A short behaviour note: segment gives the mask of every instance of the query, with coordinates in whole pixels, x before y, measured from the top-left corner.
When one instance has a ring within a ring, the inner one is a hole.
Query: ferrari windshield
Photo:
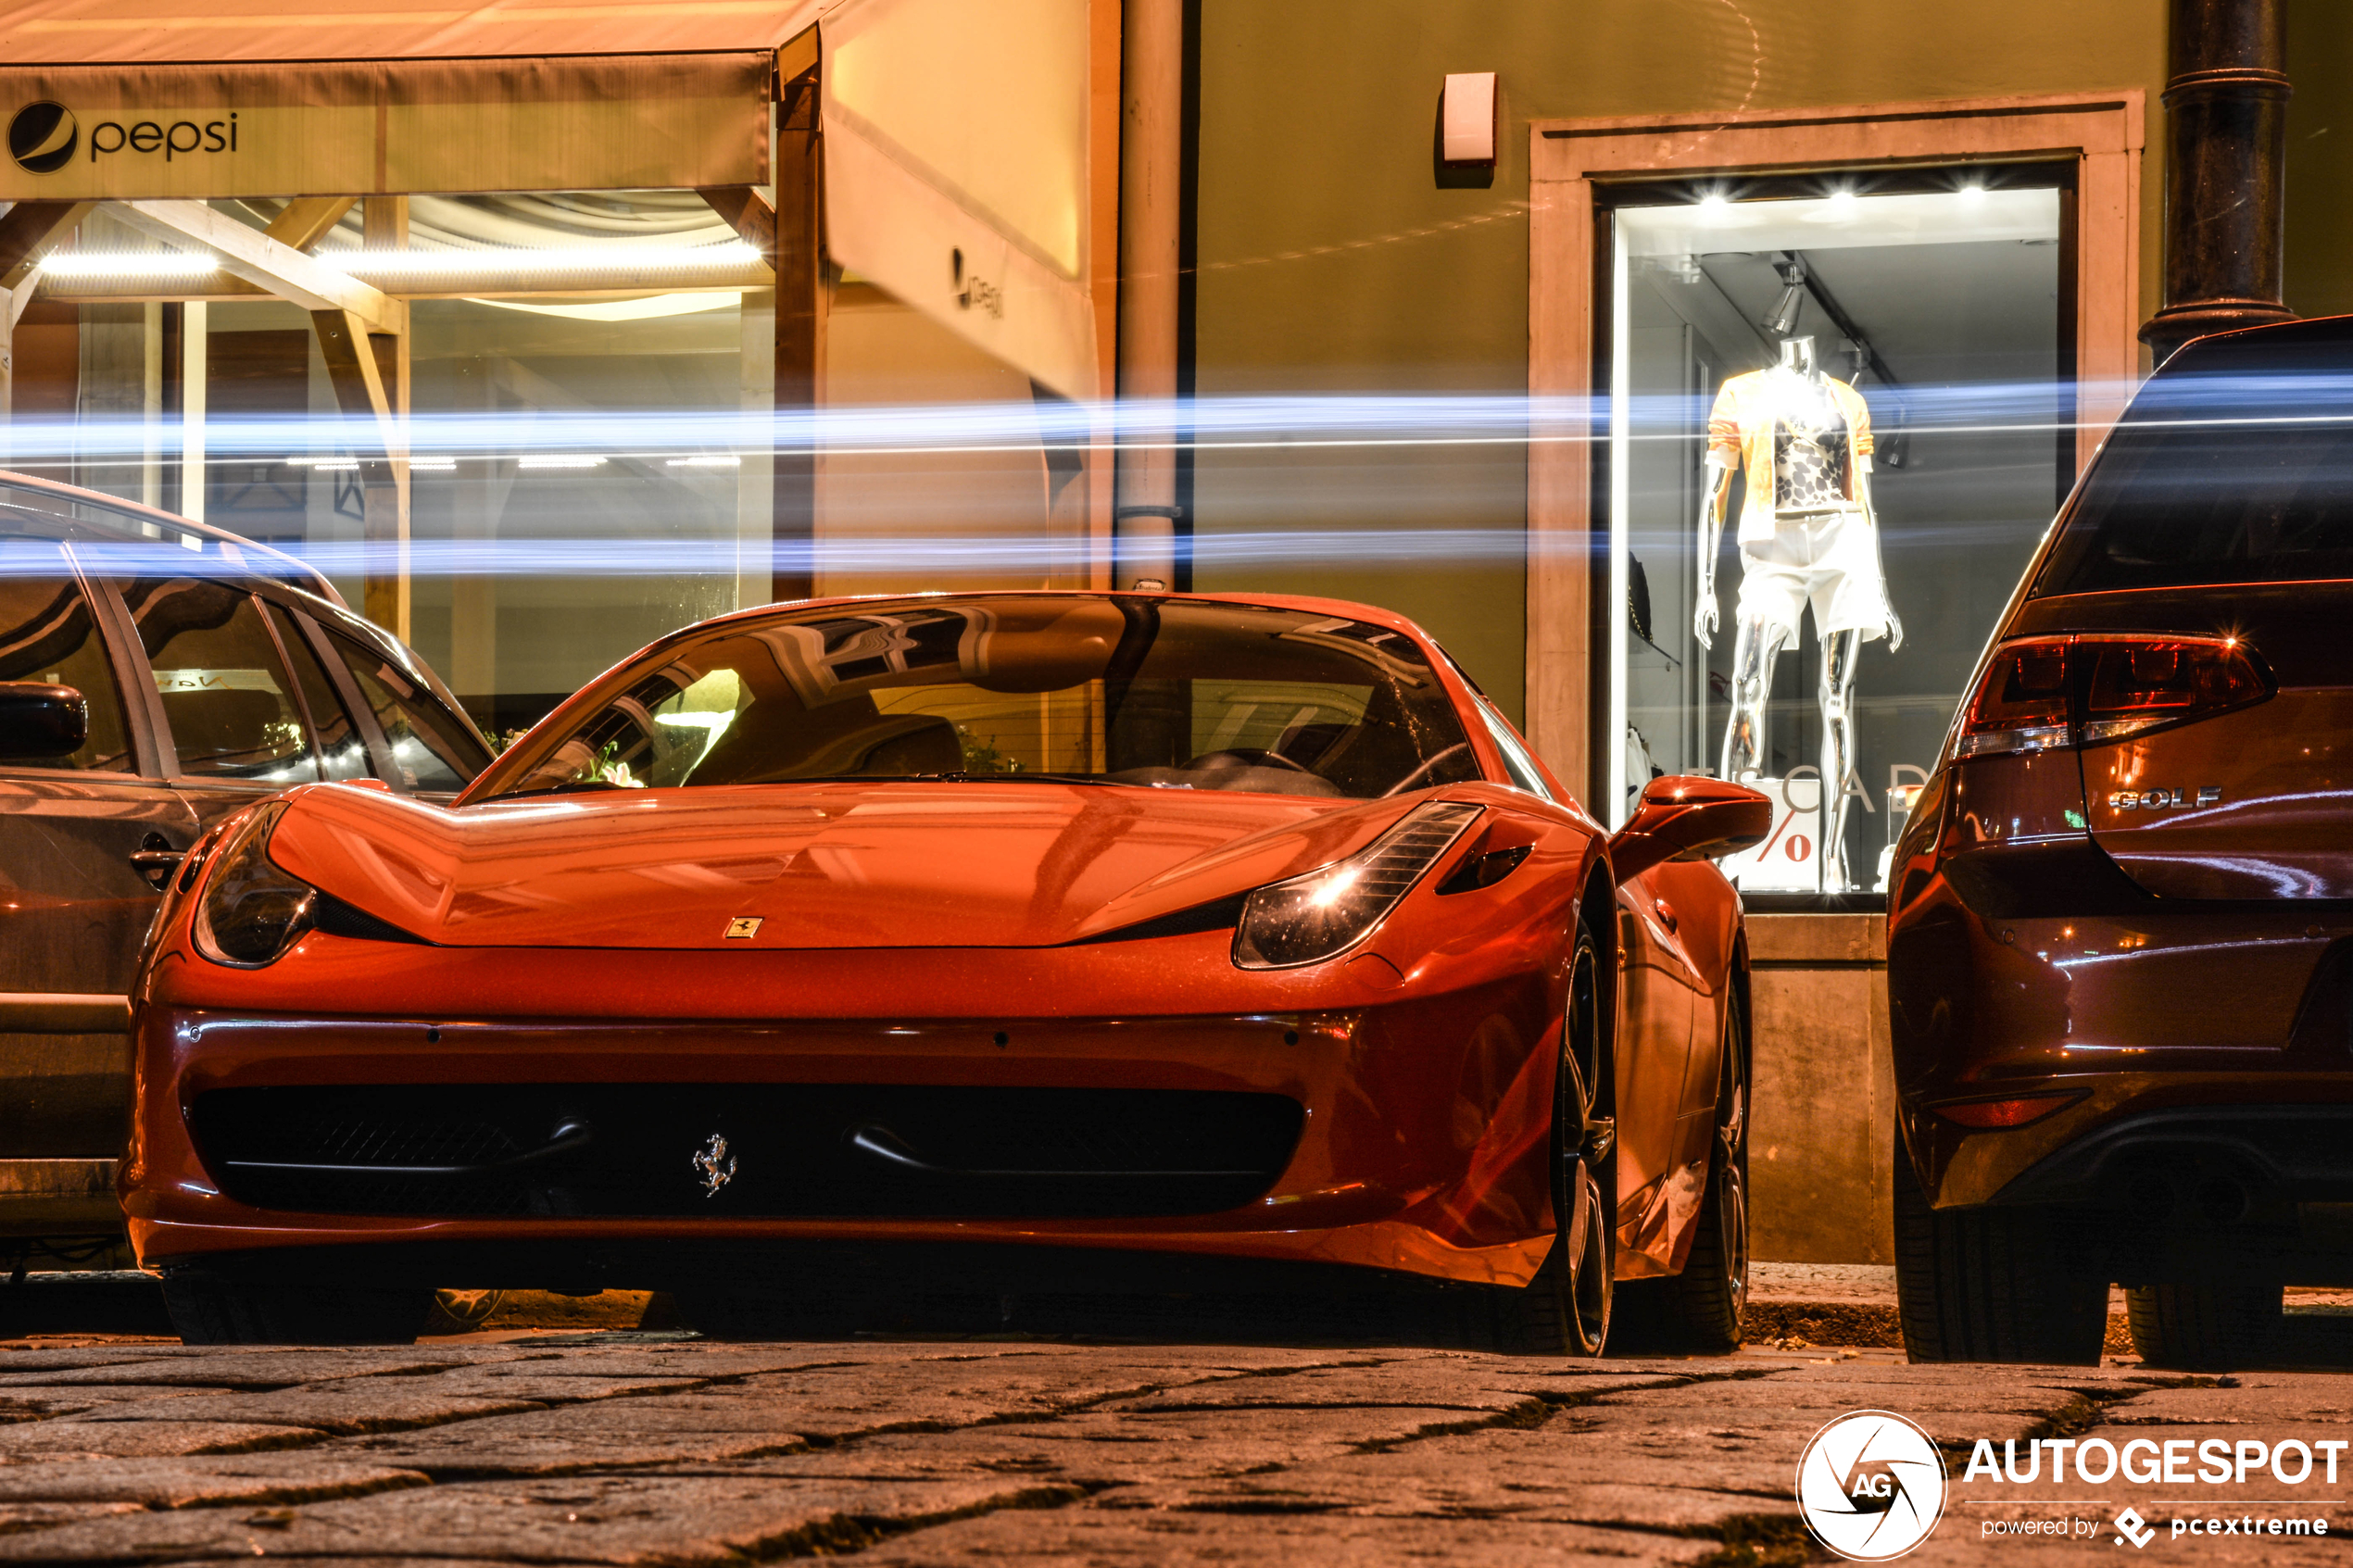
[[[1366,798],[1479,776],[1458,714],[1420,646],[1401,632],[1355,621],[1269,608],[1147,598],[1007,595],[815,608],[722,623],[649,650],[606,702],[527,738],[495,769],[478,799],[558,790],[783,784],[835,779],[1035,780]]]

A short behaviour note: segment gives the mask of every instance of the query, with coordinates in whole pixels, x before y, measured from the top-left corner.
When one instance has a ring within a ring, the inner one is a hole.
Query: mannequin
[[[1702,647],[1710,647],[1719,621],[1714,574],[1735,470],[1745,470],[1746,487],[1738,535],[1743,571],[1737,605],[1730,713],[1723,743],[1720,776],[1730,781],[1762,775],[1768,757],[1766,709],[1778,657],[1798,637],[1803,612],[1811,606],[1822,650],[1820,684],[1823,887],[1830,892],[1851,888],[1845,842],[1856,748],[1852,708],[1860,646],[1884,634],[1893,651],[1902,646],[1902,627],[1887,599],[1869,490],[1872,445],[1868,408],[1852,387],[1821,372],[1811,336],[1785,337],[1776,366],[1727,380],[1710,414],[1705,492],[1696,529],[1701,568],[1693,630]]]

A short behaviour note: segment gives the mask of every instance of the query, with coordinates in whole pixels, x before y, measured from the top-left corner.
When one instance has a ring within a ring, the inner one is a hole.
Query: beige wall
[[[1818,0],[1202,0],[1197,386],[1203,397],[1257,392],[1522,392],[1527,371],[1528,119],[2051,93],[2139,85],[2154,103],[2164,83],[2164,0],[1957,0],[1949,6]],[[1197,532],[1214,548],[1214,536],[1270,527],[1518,529],[1525,519],[1524,467],[1516,449],[1422,448],[1380,454],[1201,454],[1197,472]],[[1329,561],[1201,571],[1200,585],[1324,591],[1378,600],[1422,619],[1516,716],[1523,690],[1523,572],[1517,560],[1441,555],[1416,571],[1349,565],[1347,539],[1334,539]],[[1502,157],[1491,188],[1441,187],[1432,161],[1433,121],[1443,73],[1499,71]],[[2154,155],[2143,186],[2152,243],[2159,189]],[[2154,288],[2157,248],[2144,245],[2145,294]]]
[[[828,451],[820,458],[817,593],[824,596],[951,589],[1086,585],[1089,559],[1083,483],[1050,472],[1040,445],[1011,443],[972,450]],[[827,318],[824,388],[828,408],[844,410],[970,404],[986,412],[1020,410],[1034,399],[1029,379],[879,290],[853,283],[838,290]],[[966,546],[983,555],[1002,545],[1019,547],[1023,560],[975,566],[957,551]]]

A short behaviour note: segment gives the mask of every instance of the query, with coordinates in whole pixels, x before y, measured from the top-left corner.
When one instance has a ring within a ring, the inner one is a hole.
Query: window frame
[[[143,721],[148,710],[131,695],[139,688],[130,668],[120,626],[111,616],[117,598],[94,580],[72,552],[69,530],[62,529],[55,535],[15,530],[9,537],[44,542],[57,547],[63,576],[76,584],[91,612],[93,626],[115,679],[132,765],[128,770],[103,770],[51,767],[30,761],[0,760],[0,774],[52,780],[100,780],[118,784],[139,780],[160,782],[165,776],[152,731]]]

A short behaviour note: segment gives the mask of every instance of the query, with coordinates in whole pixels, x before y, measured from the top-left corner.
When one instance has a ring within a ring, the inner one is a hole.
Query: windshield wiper
[[[507,791],[484,797],[483,804],[494,800],[503,800],[592,790],[620,791],[627,787],[606,780],[577,779],[560,784],[521,790]]]
[[[1006,773],[980,773],[958,771],[887,774],[851,773],[846,774],[772,777],[750,782],[768,784],[950,782],[953,783],[976,783],[1033,782],[1093,785],[1111,784],[1109,780],[1088,775],[1023,771]]]
[[[925,782],[1020,783],[1034,782],[1094,785],[1110,784],[1108,780],[1095,776],[1025,771],[1003,773],[977,773],[961,771],[912,775],[916,781]]]

